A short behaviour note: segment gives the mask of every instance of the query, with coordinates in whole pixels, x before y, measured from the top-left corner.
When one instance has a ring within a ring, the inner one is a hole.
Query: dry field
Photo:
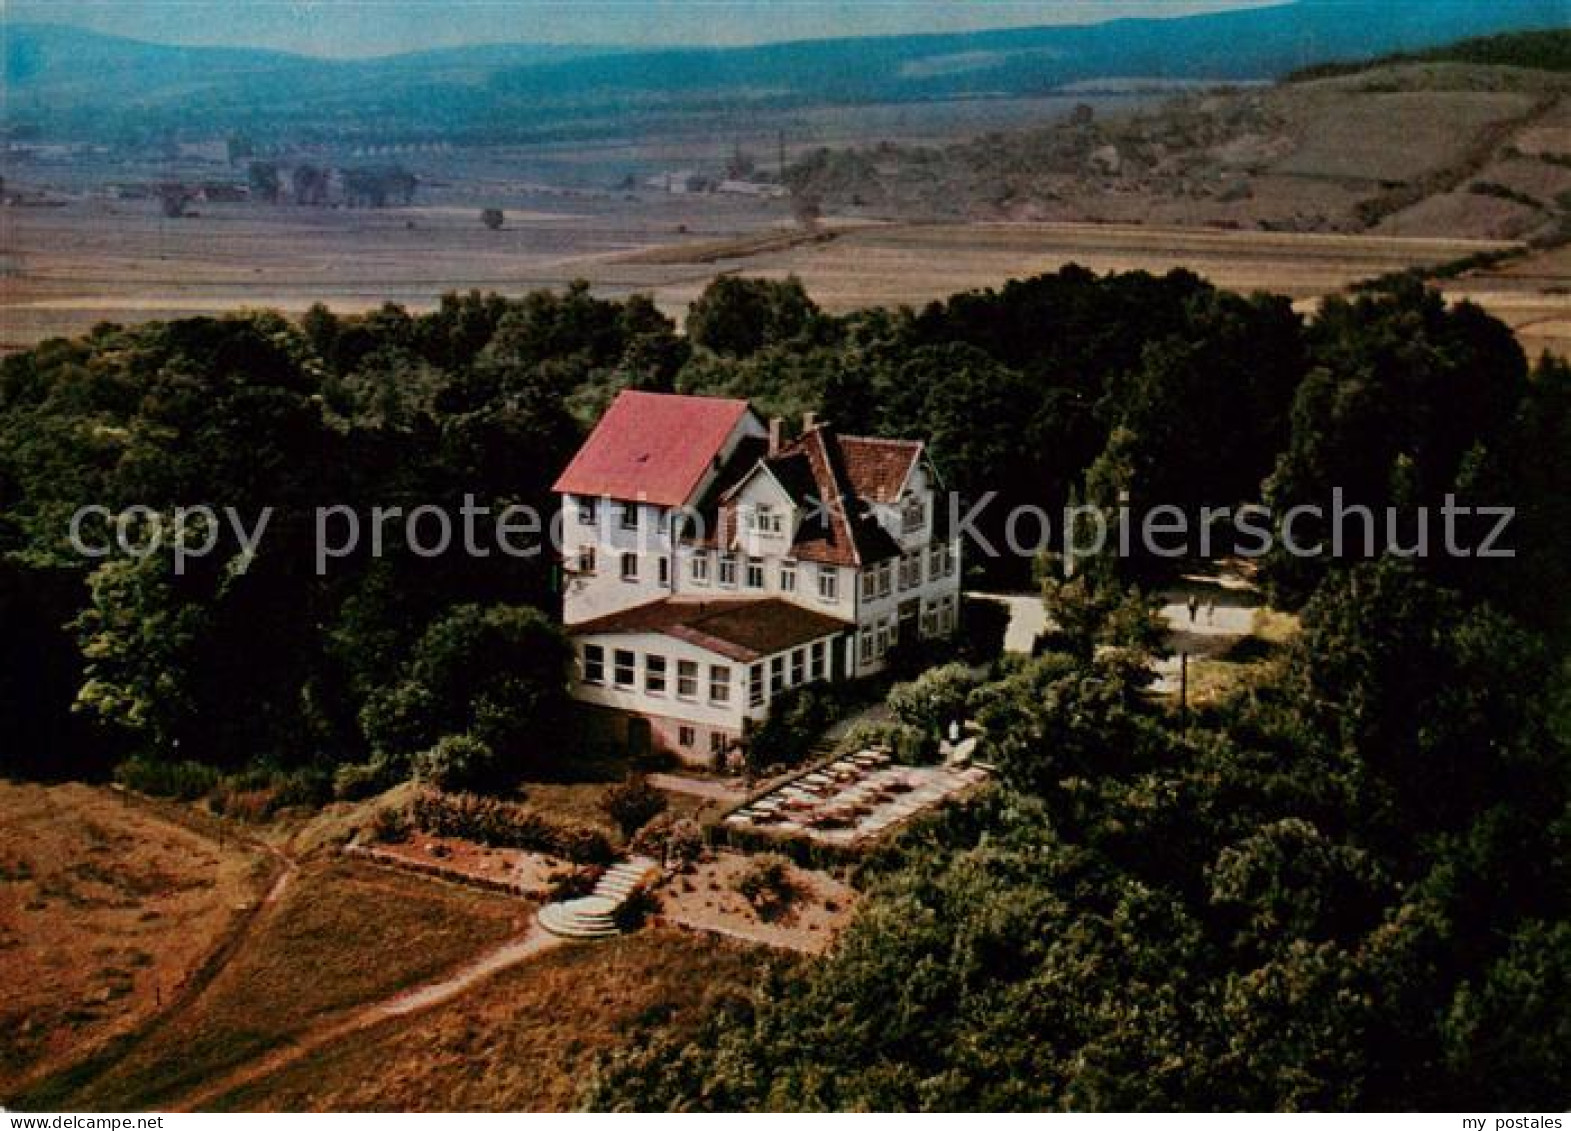
[[[1571,359],[1571,246],[1537,253],[1502,265],[1499,269],[1477,273],[1448,284],[1446,291],[1454,297],[1471,299],[1513,327],[1530,357],[1546,350]]]
[[[392,1020],[347,1038],[268,1077],[245,1085],[211,1104],[217,1110],[334,1111],[571,1110],[594,1056],[633,1039],[652,1026],[679,1033],[704,1015],[717,998],[747,993],[767,959],[760,950],[670,931],[650,930],[608,942],[557,948],[500,975],[461,998],[426,1014]]]
[[[521,900],[484,894],[365,864],[329,859],[303,865],[280,900],[246,936],[233,956],[195,1001],[169,1014],[118,1055],[85,1070],[56,1077],[24,1097],[28,1107],[56,1110],[136,1110],[168,1106],[222,1074],[238,1069],[323,1022],[455,968],[501,940],[524,932],[533,909]],[[49,937],[64,933],[56,922]]]
[[[0,213],[0,344],[19,349],[49,336],[80,333],[102,320],[130,322],[249,307],[274,307],[297,314],[317,300],[343,311],[365,310],[389,300],[427,309],[446,291],[479,287],[512,294],[585,277],[606,295],[646,292],[677,317],[716,274],[733,271],[777,277],[797,273],[820,303],[834,311],[926,301],[1075,263],[1100,271],[1191,269],[1228,288],[1274,290],[1307,300],[1400,267],[1442,262],[1501,245],[1477,240],[1290,234],[1103,224],[830,224],[834,238],[802,240],[783,228],[782,205],[725,199],[644,196],[635,201],[542,198],[531,211],[511,211],[503,232],[487,232],[467,208],[441,207],[364,211],[204,206],[201,216],[165,221],[147,204],[78,201],[62,208],[8,208]],[[1524,318],[1535,323],[1571,315],[1571,300],[1535,284],[1563,280],[1563,262],[1545,259],[1539,281],[1514,275],[1508,301],[1480,290],[1480,297],[1509,320],[1533,301]]]
[[[27,1082],[90,1055],[112,1039],[131,1032],[172,1002],[260,896],[267,858],[231,841],[225,845],[102,790],[82,785],[42,786],[0,782],[0,999],[0,1100],[16,1094]]]

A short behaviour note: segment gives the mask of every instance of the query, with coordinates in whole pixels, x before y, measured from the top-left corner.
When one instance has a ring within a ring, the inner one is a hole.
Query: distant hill
[[[1558,72],[1571,72],[1571,29],[1560,28],[1477,37],[1420,52],[1406,52],[1353,61],[1336,61],[1313,65],[1298,70],[1287,76],[1290,81],[1302,81],[1359,73],[1403,63],[1428,62],[1454,62],[1485,66],[1511,67]],[[1571,19],[1571,2],[1567,2],[1565,19]]]
[[[736,108],[1032,95],[1094,80],[1137,77],[1216,82],[1275,78],[1315,63],[1382,52],[1422,50],[1466,35],[1565,24],[1566,0],[1495,0],[1488,4],[1397,4],[1375,0],[1302,0],[1281,6],[1198,16],[936,35],[821,40],[741,48],[644,51],[528,45],[447,49],[374,60],[324,60],[264,51],[151,45],[59,26],[16,24],[5,28],[6,129],[60,137],[131,138],[244,131],[296,140],[374,138],[378,140],[525,141],[622,131],[650,115],[699,114]]]
[[[816,151],[787,171],[793,190],[835,213],[897,219],[1095,221],[1276,230],[1521,239],[1556,245],[1571,238],[1571,68],[1564,65],[1571,32],[1474,40],[1363,66],[1338,66],[1271,87],[1191,92],[1137,113],[1099,116],[1088,106],[1064,121],[935,148],[892,145]]]

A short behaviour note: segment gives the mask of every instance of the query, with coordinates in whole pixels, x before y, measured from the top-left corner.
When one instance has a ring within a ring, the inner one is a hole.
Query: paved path
[[[735,785],[711,778],[702,778],[666,773],[652,773],[647,776],[648,783],[658,789],[725,803],[739,802],[747,796],[745,788],[739,783]]]
[[[1159,594],[1163,603],[1159,611],[1169,626],[1167,647],[1172,654],[1153,665],[1157,677],[1153,688],[1159,692],[1177,693],[1181,652],[1193,658],[1211,658],[1225,653],[1234,643],[1253,632],[1254,614],[1262,603],[1256,588],[1250,582],[1229,573],[1214,577],[1188,576]],[[974,593],[967,596],[1004,604],[1012,613],[1005,637],[1005,651],[1030,655],[1036,638],[1050,626],[1041,597],[1034,593]],[[1197,604],[1192,617],[1189,602],[1192,595]]]
[[[534,925],[524,934],[480,956],[476,961],[436,980],[412,987],[381,1001],[359,1007],[346,1016],[328,1020],[295,1036],[290,1043],[213,1080],[170,1106],[169,1110],[185,1112],[204,1110],[204,1105],[248,1084],[267,1077],[345,1037],[391,1018],[410,1015],[451,1001],[497,973],[517,965],[565,941]]]

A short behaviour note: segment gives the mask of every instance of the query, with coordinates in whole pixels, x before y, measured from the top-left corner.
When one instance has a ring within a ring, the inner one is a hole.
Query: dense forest
[[[430,559],[397,542],[314,568],[316,507],[548,505],[553,478],[616,389],[634,387],[748,396],[765,415],[817,411],[845,431],[925,438],[947,487],[968,501],[999,492],[982,533],[1012,505],[1294,506],[1308,502],[1438,508],[1446,498],[1517,507],[1509,558],[1267,557],[1261,575],[1274,604],[1302,612],[1302,630],[1269,675],[1217,707],[1182,719],[1143,693],[1149,634],[1129,603],[1184,562],[1098,559],[1073,586],[1043,582],[1062,629],[1035,659],[1002,663],[969,703],[1001,780],[983,804],[932,824],[863,867],[871,901],[827,961],[780,975],[679,1042],[657,1031],[602,1067],[585,1099],[607,1107],[1564,1108],[1571,1090],[1571,793],[1568,789],[1568,557],[1560,523],[1571,503],[1571,369],[1549,358],[1530,365],[1504,325],[1404,280],[1301,317],[1284,298],[1228,294],[1185,272],[1099,276],[1074,268],[916,310],[824,314],[796,283],[720,278],[691,308],[683,334],[646,300],[602,301],[588,292],[450,296],[431,314],[311,312],[297,325],[265,312],[96,331],[7,358],[0,369],[0,772],[40,776],[277,774],[313,798],[394,781],[444,739],[470,735],[498,766],[575,749],[551,560],[453,552]],[[69,517],[85,504],[151,507],[142,525],[196,503],[273,514],[257,549],[219,529],[220,553],[175,567],[170,554],[85,560],[67,544]],[[975,583],[1033,585],[1040,562],[969,555]]]

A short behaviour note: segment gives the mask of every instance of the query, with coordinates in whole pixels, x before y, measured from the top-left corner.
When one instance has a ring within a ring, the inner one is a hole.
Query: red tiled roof
[[[897,502],[901,490],[922,452],[921,442],[853,436],[840,436],[838,440],[844,461],[845,471],[852,492],[861,498],[880,503]]]
[[[739,662],[753,662],[850,628],[849,623],[775,598],[704,601],[660,600],[572,626],[567,630],[574,636],[613,634],[653,633],[679,639]]]
[[[899,555],[899,548],[881,526],[866,511],[866,497],[854,487],[843,447],[845,441],[824,426],[809,431],[764,462],[804,513],[790,552],[798,560],[853,567]],[[864,480],[871,482],[877,473],[887,477],[898,462],[879,452],[872,460],[862,458]],[[920,445],[912,445],[906,464],[920,452]],[[729,508],[722,507],[722,523]],[[906,442],[889,442],[903,448]]]
[[[552,488],[557,492],[674,506],[685,504],[749,407],[745,400],[651,393],[629,390],[620,393]]]

